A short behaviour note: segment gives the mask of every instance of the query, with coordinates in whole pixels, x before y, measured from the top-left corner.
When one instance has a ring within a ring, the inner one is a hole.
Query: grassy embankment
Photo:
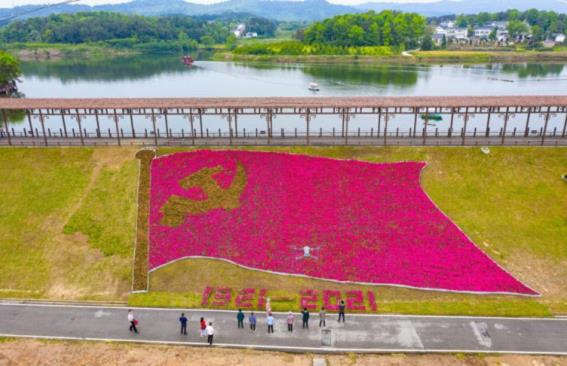
[[[454,50],[412,51],[403,54],[395,49],[388,50],[388,47],[370,47],[366,51],[360,48],[353,48],[348,52],[340,51],[346,54],[309,54],[308,45],[304,45],[302,50],[293,49],[289,54],[282,45],[299,43],[289,40],[272,39],[268,40],[241,42],[236,50],[231,52],[220,50],[214,55],[214,59],[220,61],[242,61],[290,63],[294,62],[311,63],[338,63],[345,62],[374,63],[378,62],[385,63],[503,63],[526,62],[562,62],[567,61],[567,47],[556,47],[552,50],[541,51],[520,49]]]
[[[131,284],[132,249],[134,238],[136,211],[136,185],[138,165],[134,158],[135,150],[73,149],[0,149],[0,189],[2,195],[0,205],[0,297],[6,297],[122,301],[126,300]]]
[[[517,277],[543,294],[539,299],[510,296],[479,296],[422,291],[385,287],[371,287],[376,291],[379,313],[398,313],[543,316],[567,312],[567,251],[564,242],[567,232],[567,184],[559,178],[567,168],[567,148],[494,148],[488,157],[474,148],[287,148],[279,150],[341,158],[352,158],[370,161],[422,160],[429,163],[423,174],[422,183],[427,193],[483,250]],[[1,193],[0,238],[0,296],[33,298],[125,300],[131,284],[132,256],[136,215],[136,192],[138,165],[132,149],[1,149],[0,153]],[[269,289],[275,310],[297,309],[299,290],[306,288],[350,290],[368,287],[334,283],[313,279],[293,278],[246,270],[222,262],[196,259],[175,263],[151,274],[151,292],[129,296],[130,305],[198,307],[204,286],[227,286],[235,289],[249,287]],[[171,149],[161,149],[159,153],[170,153]]]

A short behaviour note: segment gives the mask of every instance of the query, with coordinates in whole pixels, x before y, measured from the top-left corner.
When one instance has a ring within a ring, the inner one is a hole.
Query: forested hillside
[[[231,30],[239,22],[246,22],[248,31],[256,32],[261,36],[273,36],[276,28],[276,22],[265,19],[246,15],[225,18],[176,16],[149,17],[106,12],[86,12],[75,14],[60,14],[47,17],[38,17],[12,23],[5,27],[0,29],[0,41],[8,43],[23,42],[57,44],[57,43],[74,44],[101,42],[117,47],[139,47],[144,44],[157,48],[166,48],[170,47],[195,48],[199,44],[209,45],[227,42],[227,37],[231,34]]]

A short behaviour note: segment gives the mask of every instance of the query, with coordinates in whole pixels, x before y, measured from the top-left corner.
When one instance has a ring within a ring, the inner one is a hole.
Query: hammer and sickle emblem
[[[185,189],[200,188],[204,193],[206,198],[203,200],[195,200],[175,195],[170,196],[160,211],[163,215],[161,221],[162,226],[176,227],[182,224],[188,215],[197,215],[206,213],[214,209],[223,209],[229,211],[240,207],[240,197],[246,185],[247,177],[244,168],[240,162],[237,161],[236,172],[232,182],[228,188],[222,188],[214,177],[217,174],[222,172],[226,169],[221,166],[203,168],[196,172],[184,178],[179,182],[181,187]]]

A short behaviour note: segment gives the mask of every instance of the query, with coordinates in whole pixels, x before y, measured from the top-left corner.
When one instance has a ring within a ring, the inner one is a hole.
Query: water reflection
[[[95,59],[73,57],[54,61],[46,61],[42,62],[34,61],[21,63],[24,75],[36,77],[40,79],[58,78],[64,83],[68,82],[83,81],[130,81],[143,79],[167,73],[183,72],[188,69],[180,60],[181,56],[161,55],[138,55],[140,56],[119,57],[108,59],[95,58]]]
[[[565,64],[543,63],[524,63],[522,64],[509,64],[493,65],[494,67],[503,73],[509,74],[513,74],[517,75],[520,79],[529,78],[541,77],[554,76],[559,76],[563,73]]]
[[[383,64],[379,65],[351,64],[307,64],[303,65],[299,64],[293,64],[245,63],[238,63],[238,66],[245,68],[252,68],[258,70],[291,70],[300,71],[307,75],[311,76],[318,80],[340,85],[346,83],[350,84],[365,85],[392,86],[405,87],[414,86],[418,80],[418,70],[425,73],[429,71],[428,67],[418,67],[411,65],[400,67],[396,65]]]

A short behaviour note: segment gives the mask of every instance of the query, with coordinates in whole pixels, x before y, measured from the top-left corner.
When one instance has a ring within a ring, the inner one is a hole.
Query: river
[[[104,97],[262,97],[277,96],[358,96],[494,95],[563,94],[567,93],[567,69],[564,64],[542,63],[464,65],[460,64],[428,65],[385,64],[365,65],[356,63],[323,65],[218,62],[199,59],[192,67],[185,67],[178,56],[145,55],[141,56],[94,60],[76,58],[45,62],[24,62],[22,82],[18,88],[27,97],[71,98]],[[553,116],[550,128],[563,127],[562,116]],[[320,85],[320,92],[310,92],[307,87],[312,81]],[[220,120],[209,121],[209,127],[214,130],[225,124]],[[264,126],[262,121],[249,121],[248,130]],[[181,129],[186,123],[181,119],[172,122],[173,129]],[[280,119],[281,128],[287,128],[297,124]],[[399,128],[404,129],[408,127],[408,121],[399,120]],[[23,123],[14,123],[16,130],[25,128]],[[87,120],[85,126],[91,130],[94,122]],[[358,123],[364,126],[364,118],[358,118]],[[56,132],[60,127],[55,123],[52,127]],[[329,123],[339,125],[338,119]],[[479,128],[483,125],[480,118],[478,122]],[[142,118],[139,124],[146,125]],[[519,120],[518,128],[523,124]]]

